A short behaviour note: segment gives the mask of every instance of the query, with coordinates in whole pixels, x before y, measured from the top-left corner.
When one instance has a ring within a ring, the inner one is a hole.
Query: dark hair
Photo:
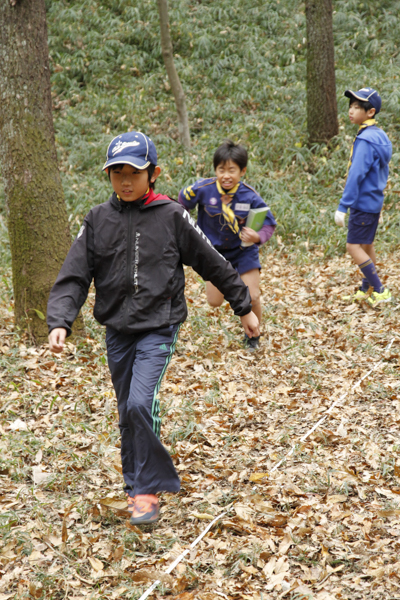
[[[157,182],[151,182],[151,177],[153,176],[155,169],[156,165],[152,164],[150,164],[147,168],[149,185],[150,189],[154,189],[155,187],[155,183]]]
[[[225,164],[226,162],[231,161],[235,163],[239,166],[240,170],[242,170],[247,166],[248,158],[247,150],[241,145],[235,143],[228,139],[222,145],[218,147],[214,154],[213,161],[214,170],[221,164]]]
[[[148,175],[149,188],[154,189],[155,185],[155,182],[151,182],[151,177],[153,176],[155,169],[156,165],[152,164],[150,164],[145,170],[147,171]],[[110,172],[116,169],[122,169],[125,163],[120,163],[118,164],[114,164],[109,166],[108,169],[108,174],[110,180]]]
[[[363,109],[367,112],[371,109],[374,108],[370,102],[369,101],[365,101],[359,100],[356,98],[352,96],[349,100],[349,108],[353,103],[357,103],[359,107]]]

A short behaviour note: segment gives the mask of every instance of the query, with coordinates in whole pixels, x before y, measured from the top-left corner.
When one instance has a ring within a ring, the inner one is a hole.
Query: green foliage
[[[150,135],[156,144],[163,175],[157,183],[158,189],[176,198],[180,188],[199,177],[212,175],[212,155],[217,145],[227,136],[242,141],[249,149],[250,163],[247,181],[261,193],[278,219],[278,236],[269,243],[273,248],[282,241],[282,250],[300,260],[306,260],[307,250],[317,245],[329,256],[344,251],[344,231],[335,227],[332,217],[342,190],[351,141],[355,133],[347,118],[347,101],[343,96],[343,90],[368,84],[378,88],[383,98],[383,109],[378,121],[392,139],[394,150],[391,168],[392,180],[386,197],[385,224],[380,229],[378,240],[382,248],[391,249],[398,241],[398,195],[391,190],[399,191],[398,114],[400,92],[397,88],[400,57],[400,26],[397,18],[400,2],[385,0],[377,12],[374,0],[339,0],[335,1],[334,24],[336,69],[340,132],[329,148],[306,146],[306,99],[305,78],[306,40],[304,6],[293,0],[283,2],[244,0],[236,6],[224,0],[219,2],[186,0],[169,3],[170,25],[176,64],[186,94],[192,137],[192,149],[187,154],[179,144],[175,107],[161,56],[157,4],[150,0],[137,3],[113,0],[55,0],[47,3],[47,11],[56,138],[64,188],[73,235],[77,231],[84,215],[93,205],[106,200],[110,192],[109,180],[101,170],[107,146],[113,136],[128,129],[136,128]],[[5,241],[4,213],[0,212],[0,236]],[[7,246],[2,246],[1,257],[8,255]],[[4,206],[4,198],[0,195],[0,206]]]

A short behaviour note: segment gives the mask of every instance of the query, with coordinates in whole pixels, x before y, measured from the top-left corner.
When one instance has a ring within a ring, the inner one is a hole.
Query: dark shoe
[[[248,350],[253,351],[254,351],[259,348],[260,344],[259,339],[260,341],[260,337],[261,336],[249,338],[246,333],[244,341],[246,346]]]
[[[157,496],[149,494],[147,495],[136,495],[134,501],[134,507],[130,521],[131,525],[149,524],[153,523],[157,521],[159,517],[159,502]]]

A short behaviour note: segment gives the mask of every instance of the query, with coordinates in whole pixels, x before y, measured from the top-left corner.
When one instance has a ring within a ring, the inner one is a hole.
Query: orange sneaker
[[[134,507],[130,521],[131,525],[149,524],[153,523],[157,521],[159,517],[159,502],[157,496],[149,494],[147,495],[136,495],[134,501]]]
[[[134,497],[130,496],[127,492],[125,492],[126,500],[128,504],[128,506],[126,510],[132,515],[134,511],[134,504],[135,502]]]

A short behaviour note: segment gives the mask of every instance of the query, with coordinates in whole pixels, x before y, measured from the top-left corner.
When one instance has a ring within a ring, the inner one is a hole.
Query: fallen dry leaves
[[[122,489],[116,406],[107,368],[101,330],[87,314],[89,338],[79,345],[69,344],[62,356],[51,355],[46,347],[30,348],[14,335],[10,311],[1,306],[0,504],[2,532],[0,551],[0,600],[19,598],[73,599],[136,598],[157,578],[163,582],[152,597],[196,600],[284,598],[288,600],[373,599],[400,598],[400,551],[399,334],[398,276],[399,252],[385,261],[384,274],[396,300],[374,311],[366,305],[347,304],[340,298],[354,288],[359,278],[346,257],[327,262],[317,252],[297,263],[282,251],[263,255],[262,281],[265,311],[261,351],[250,355],[242,346],[240,327],[227,308],[211,309],[206,305],[203,282],[189,270],[187,289],[190,318],[182,329],[177,349],[162,388],[163,440],[171,451],[183,485],[179,495],[163,494],[161,519],[157,527],[140,529],[129,524]],[[183,552],[215,516],[227,513],[169,576],[163,571]],[[345,391],[350,393],[321,426],[303,444],[296,443]],[[349,389],[383,356],[385,361],[354,392]],[[296,444],[296,451],[277,471],[270,470]],[[387,354],[384,349],[395,335],[395,341]]]

